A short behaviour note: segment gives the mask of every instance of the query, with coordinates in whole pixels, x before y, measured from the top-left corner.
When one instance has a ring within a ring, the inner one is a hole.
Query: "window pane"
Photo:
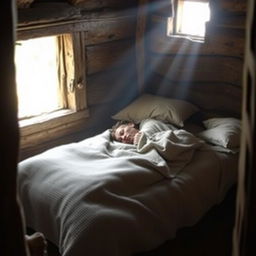
[[[16,78],[18,99],[18,114],[19,118],[23,118],[53,111],[60,108],[58,97],[58,81],[57,56],[57,48],[56,37],[46,37],[42,38],[33,39],[17,42],[15,50]]]
[[[205,33],[205,22],[209,21],[210,15],[209,4],[207,3],[202,2],[184,1],[182,7],[182,9],[180,13],[180,18],[178,34],[179,33],[192,35],[204,37]]]

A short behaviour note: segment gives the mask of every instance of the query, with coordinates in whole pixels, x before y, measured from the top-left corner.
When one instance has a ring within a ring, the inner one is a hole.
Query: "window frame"
[[[205,37],[195,35],[180,33],[182,32],[178,32],[178,27],[180,23],[180,15],[182,7],[179,7],[183,5],[184,1],[191,2],[202,2],[209,3],[209,0],[174,0],[173,5],[174,15],[168,19],[168,24],[167,35],[170,37],[189,38],[187,39],[198,41],[204,41]]]
[[[60,139],[61,137],[70,135],[80,131],[85,127],[86,121],[89,117],[89,110],[87,105],[86,92],[86,73],[85,60],[86,56],[85,49],[85,33],[82,29],[81,21],[77,22],[65,22],[56,24],[32,25],[25,27],[17,28],[17,41],[41,37],[62,35],[66,42],[67,47],[63,57],[66,58],[65,63],[66,66],[60,69],[62,79],[60,80],[62,105],[67,109],[57,110],[51,113],[23,120],[19,122],[20,130],[20,150],[26,150],[29,148],[33,148],[41,144]],[[68,72],[63,71],[68,69]]]

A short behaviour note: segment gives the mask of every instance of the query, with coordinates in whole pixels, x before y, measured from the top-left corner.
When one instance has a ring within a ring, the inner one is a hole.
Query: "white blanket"
[[[169,168],[168,174],[162,173],[165,177],[175,177],[177,173],[183,169],[192,159],[195,151],[205,145],[201,140],[194,136],[190,133],[184,130],[169,130],[155,133],[151,136],[147,136],[144,132],[142,135],[137,146],[138,152],[146,155],[151,159],[155,159],[159,158],[160,162],[160,156],[167,161]]]
[[[54,148],[41,154],[23,161],[19,165],[18,181],[20,194],[28,226],[45,234],[47,238],[56,244],[63,256],[81,256],[85,255],[102,256],[127,256],[135,253],[152,249],[174,236],[178,228],[195,224],[202,215],[213,205],[221,201],[229,188],[235,181],[237,159],[233,155],[231,165],[228,164],[228,170],[224,169],[217,152],[211,151],[195,151],[200,143],[190,147],[193,153],[186,157],[185,168],[173,177],[172,168],[155,149],[153,154],[147,152],[152,152],[152,140],[142,145],[140,154],[134,145],[123,144],[109,141],[110,132],[108,131],[80,142]],[[164,131],[169,139],[178,132],[168,134]],[[222,154],[226,160],[225,165],[229,162],[227,155]],[[160,141],[165,137],[160,137]]]

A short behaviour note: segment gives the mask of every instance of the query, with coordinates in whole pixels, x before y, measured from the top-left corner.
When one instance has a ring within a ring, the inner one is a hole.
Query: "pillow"
[[[204,131],[197,134],[199,135],[197,136],[212,144],[224,147],[224,148],[233,149],[239,148],[240,144],[241,122],[239,119],[233,118],[212,118],[207,120],[203,121],[204,126],[208,129]]]
[[[178,126],[183,128],[184,123],[182,123],[194,113],[198,111],[197,107],[190,103],[182,100],[172,99],[164,97],[148,94],[144,94],[112,117],[113,119],[118,120],[123,120],[132,121],[136,123],[140,122],[144,119],[154,119],[164,121]]]

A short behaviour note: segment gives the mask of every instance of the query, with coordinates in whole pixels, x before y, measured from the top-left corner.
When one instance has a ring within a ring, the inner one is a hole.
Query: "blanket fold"
[[[86,255],[101,256],[130,256],[140,252],[152,250],[168,239],[173,238],[179,228],[195,224],[204,213],[213,205],[221,201],[229,187],[235,182],[236,176],[235,168],[237,165],[236,156],[217,152],[203,146],[202,141],[186,131],[173,129],[163,123],[149,120],[142,123],[141,131],[143,135],[137,146],[110,140],[110,129],[100,134],[82,141],[61,146],[54,148],[20,162],[18,168],[18,185],[19,195],[23,206],[27,226],[44,233],[47,238],[59,247],[62,256],[82,256]]]
[[[148,137],[144,132],[142,135],[137,146],[138,153],[149,155],[149,158],[155,159],[159,158],[159,155],[166,161],[168,162],[169,171],[168,172],[168,178],[173,177],[187,165],[191,161],[196,150],[205,144],[199,139],[192,134],[184,130],[167,130],[165,131],[157,132]]]

